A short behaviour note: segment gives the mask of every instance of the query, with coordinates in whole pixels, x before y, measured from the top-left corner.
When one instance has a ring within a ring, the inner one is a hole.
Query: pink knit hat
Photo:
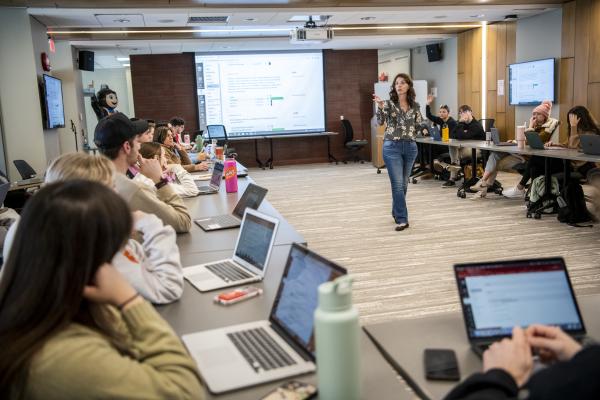
[[[545,100],[539,105],[532,111],[543,115],[547,118],[549,117],[552,107],[552,102],[549,100]]]

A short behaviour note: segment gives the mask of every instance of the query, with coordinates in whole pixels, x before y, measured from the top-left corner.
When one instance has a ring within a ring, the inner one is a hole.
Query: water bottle
[[[232,158],[227,158],[224,163],[224,172],[226,187],[226,192],[229,193],[238,192],[238,180],[237,175],[236,160]]]
[[[449,129],[447,124],[445,122],[442,126],[442,141],[447,142],[449,141]]]
[[[215,160],[216,156],[217,139],[212,139],[212,142],[210,148],[210,158],[213,162]]]
[[[352,278],[345,274],[333,281],[324,283],[319,286],[319,303],[314,315],[315,323],[315,337],[319,398],[323,400],[358,400],[360,396],[361,377],[360,372],[360,332],[358,311],[352,304]]]

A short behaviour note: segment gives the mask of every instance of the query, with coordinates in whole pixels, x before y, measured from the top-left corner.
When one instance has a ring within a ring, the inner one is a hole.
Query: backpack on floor
[[[583,190],[580,184],[575,181],[570,181],[564,191],[558,199],[559,209],[557,219],[561,222],[576,226],[580,223],[588,222],[594,220],[587,208]]]
[[[531,184],[526,195],[527,203],[527,217],[529,218],[533,217],[537,219],[541,218],[541,214],[554,214],[558,212],[558,207],[557,198],[559,194],[559,185],[557,179],[554,177],[551,178],[550,193],[548,194],[545,193],[545,178],[543,175],[534,179]]]

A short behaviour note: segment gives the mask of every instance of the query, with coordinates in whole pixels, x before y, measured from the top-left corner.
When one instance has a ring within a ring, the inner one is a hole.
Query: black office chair
[[[354,140],[354,134],[352,126],[349,120],[343,119],[341,120],[343,133],[344,133],[345,141],[344,146],[349,150],[351,154],[354,153],[354,161],[364,163],[364,160],[360,160],[360,159],[356,153],[364,147],[368,145],[368,141],[363,139],[359,140]],[[344,163],[348,163],[345,160]]]
[[[481,124],[484,130],[484,132],[489,132],[491,128],[495,127],[494,122],[495,124],[495,119],[487,118],[483,119],[478,120]]]
[[[229,146],[227,133],[224,125],[207,125],[207,135],[209,140],[216,139],[218,146],[222,146],[227,145],[227,151],[225,156],[230,156],[235,154],[235,149]]]
[[[14,160],[13,162],[18,171],[23,179],[28,179],[36,177],[37,174],[35,170],[24,160]]]

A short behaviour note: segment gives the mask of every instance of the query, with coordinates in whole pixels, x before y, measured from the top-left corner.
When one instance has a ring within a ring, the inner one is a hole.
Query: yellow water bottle
[[[447,142],[449,141],[449,129],[446,123],[444,123],[441,130],[442,134],[442,141]]]

